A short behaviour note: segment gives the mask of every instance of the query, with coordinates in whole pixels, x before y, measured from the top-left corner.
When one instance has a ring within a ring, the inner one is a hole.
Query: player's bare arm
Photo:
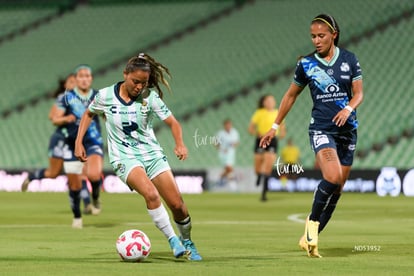
[[[296,100],[296,99],[303,89],[303,87],[296,85],[298,84],[292,83],[283,97],[280,104],[279,108],[279,112],[277,117],[275,120],[275,124],[280,125],[292,107]],[[262,137],[260,143],[260,147],[264,147],[264,148],[268,146],[271,140],[275,135],[276,133],[276,129],[272,128]]]
[[[95,114],[88,110],[86,110],[81,119],[75,144],[75,155],[79,160],[83,162],[87,161],[87,158],[85,149],[82,142],[86,132],[89,127],[92,121]]]
[[[338,127],[343,126],[346,122],[352,111],[353,110],[355,109],[362,103],[363,99],[363,82],[360,78],[360,80],[356,80],[352,82],[352,85],[353,97],[350,101],[348,105],[351,109],[349,109],[345,108],[338,112],[334,118],[333,117],[333,121]]]
[[[184,160],[186,159],[188,155],[188,151],[184,143],[182,135],[182,129],[180,124],[173,115],[172,115],[163,121],[170,127],[172,134],[172,135],[175,141],[175,147],[174,152],[179,160]]]

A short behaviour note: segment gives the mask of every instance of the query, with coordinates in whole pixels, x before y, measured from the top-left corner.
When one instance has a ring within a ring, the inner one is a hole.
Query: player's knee
[[[343,179],[341,173],[335,172],[329,172],[327,173],[323,173],[323,179],[333,184],[339,185],[343,185]]]
[[[55,178],[59,176],[60,172],[60,170],[58,170],[51,169],[47,171],[49,172],[48,173],[47,177],[50,178]],[[46,174],[45,175],[46,177]]]
[[[156,205],[159,201],[160,203],[160,198],[159,194],[155,188],[153,189],[148,189],[142,194],[148,206],[149,205]]]
[[[99,171],[89,171],[87,175],[88,179],[92,182],[95,182],[101,180],[101,172]]]
[[[171,202],[167,205],[169,205],[169,207],[174,214],[182,212],[185,210],[185,206],[183,200],[181,199],[177,200],[173,201],[175,202]]]

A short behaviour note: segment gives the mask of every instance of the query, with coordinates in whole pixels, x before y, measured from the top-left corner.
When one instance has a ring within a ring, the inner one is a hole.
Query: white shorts
[[[219,158],[222,165],[225,166],[233,167],[235,163],[235,158],[236,158],[234,149],[225,153],[223,152],[219,152]]]
[[[163,172],[171,169],[168,162],[166,157],[164,156],[160,158],[158,157],[152,160],[143,161],[136,159],[126,159],[115,161],[111,163],[116,174],[123,182],[127,184],[128,174],[136,167],[142,167],[145,171],[150,180],[151,180]]]
[[[64,161],[63,166],[64,166],[64,170],[66,174],[82,174],[83,167],[83,163],[80,161]]]

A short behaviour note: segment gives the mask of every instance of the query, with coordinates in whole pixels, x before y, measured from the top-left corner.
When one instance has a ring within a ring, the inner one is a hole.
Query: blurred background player
[[[300,239],[299,246],[307,251],[309,257],[321,257],[318,251],[318,236],[330,219],[340,197],[342,190],[351,170],[357,139],[357,131],[358,123],[355,109],[362,103],[363,95],[362,73],[358,60],[354,54],[338,46],[340,31],[338,24],[332,16],[325,14],[320,14],[311,21],[310,32],[315,51],[299,60],[297,64],[294,79],[281,101],[279,112],[272,127],[261,140],[260,145],[264,147],[270,146],[277,129],[294,104],[296,99],[305,87],[309,86],[313,103],[311,122],[309,128],[310,144],[316,155],[317,163],[321,170],[323,179],[319,184],[314,194],[312,209],[305,226],[305,235]]]
[[[268,180],[271,175],[277,156],[278,143],[276,135],[273,137],[270,142],[268,147],[264,148],[260,147],[259,144],[261,137],[266,134],[266,133],[272,125],[276,116],[277,116],[278,112],[276,108],[276,101],[274,97],[268,94],[263,96],[259,99],[258,106],[251,119],[248,129],[249,133],[256,136],[254,151],[254,168],[257,176],[256,185],[259,186],[263,183],[261,198],[262,202],[267,200]],[[282,123],[279,130],[278,135],[281,139],[284,137],[286,132],[284,124]]]
[[[67,130],[64,123],[70,123],[77,119],[71,114],[61,117],[57,116],[58,111],[57,106],[53,103],[48,116],[52,123],[58,126],[50,139],[48,151],[49,157],[49,167],[38,169],[33,172],[29,172],[27,177],[22,184],[21,189],[24,193],[27,189],[32,180],[39,180],[45,178],[56,178],[62,172],[65,152],[69,150],[66,142],[67,134]],[[60,79],[58,87],[52,95],[54,99],[58,100],[61,97],[63,97],[64,93],[73,89],[76,85],[75,73],[73,73],[68,75],[65,79]],[[89,191],[87,185],[86,179],[82,179],[82,186],[81,197],[84,204],[84,214],[90,214],[95,212],[92,208]]]
[[[86,65],[80,65],[75,70],[76,88],[66,92],[56,103],[57,107],[56,122],[68,115],[73,115],[76,119],[73,123],[65,124],[68,134],[66,140],[69,150],[68,154],[64,156],[64,168],[69,180],[69,194],[72,211],[75,216],[71,227],[78,228],[82,228],[83,224],[80,211],[80,194],[82,186],[82,170],[92,184],[92,201],[94,214],[98,214],[101,210],[99,200],[100,188],[102,180],[103,152],[103,144],[100,129],[99,120],[96,116],[88,129],[83,141],[85,145],[88,161],[84,164],[77,160],[74,154],[75,142],[78,130],[80,119],[89,104],[93,99],[98,91],[92,89],[92,69]]]
[[[123,72],[124,80],[106,88],[101,89],[83,116],[79,128],[78,137],[76,141],[76,156],[82,161],[87,161],[84,138],[88,128],[96,114],[104,114],[106,119],[105,123],[108,134],[108,148],[111,165],[119,178],[131,188],[144,197],[148,212],[158,229],[164,234],[168,241],[175,257],[179,257],[189,252],[188,259],[193,260],[202,260],[191,238],[191,219],[186,206],[183,200],[165,155],[155,136],[152,126],[152,119],[156,117],[163,121],[170,129],[176,145],[174,152],[179,160],[185,160],[187,156],[187,149],[183,141],[181,126],[161,99],[163,95],[159,85],[163,84],[169,89],[169,85],[163,75],[170,73],[166,67],[148,55],[142,53],[129,60]],[[175,221],[181,235],[181,239],[177,237],[171,224],[168,213],[161,201],[161,196],[172,212]]]
[[[223,120],[223,128],[216,134],[217,142],[216,146],[218,150],[220,162],[224,166],[224,170],[221,174],[219,184],[221,186],[225,184],[230,179],[234,178],[233,174],[233,167],[235,163],[236,153],[236,148],[239,144],[240,138],[238,131],[234,128],[230,119]]]
[[[27,178],[24,181],[21,187],[22,191],[26,191],[31,181],[35,179],[50,178],[55,178],[59,175],[62,170],[63,166],[63,159],[64,151],[67,150],[66,142],[65,142],[67,131],[63,124],[57,127],[55,131],[52,135],[50,139],[48,151],[49,157],[49,168],[41,168],[29,173]],[[60,80],[59,82],[59,86],[53,95],[54,98],[63,97],[64,92],[72,89],[76,86],[75,79],[75,74],[69,74],[64,81]],[[53,105],[50,110],[48,115],[49,119],[53,122],[57,109],[55,105]],[[76,120],[75,116],[69,115],[61,118],[62,122],[70,123]]]
[[[281,160],[283,164],[284,165],[288,165],[289,170],[284,174],[280,176],[280,177],[282,184],[287,182],[287,180],[294,180],[296,179],[298,175],[297,173],[292,171],[293,167],[299,164],[300,160],[300,150],[298,146],[296,146],[293,142],[293,140],[290,136],[287,141],[287,143],[282,149],[280,155]]]

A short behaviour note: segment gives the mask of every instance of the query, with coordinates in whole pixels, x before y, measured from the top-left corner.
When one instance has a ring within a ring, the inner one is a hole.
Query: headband
[[[141,62],[141,60],[138,62],[133,64],[134,67],[141,70],[146,71],[151,71],[151,69],[150,64],[146,61],[142,60]]]
[[[318,20],[323,22],[326,23],[333,32],[337,32],[337,31],[326,19],[319,17],[315,18],[311,21],[316,21]]]

